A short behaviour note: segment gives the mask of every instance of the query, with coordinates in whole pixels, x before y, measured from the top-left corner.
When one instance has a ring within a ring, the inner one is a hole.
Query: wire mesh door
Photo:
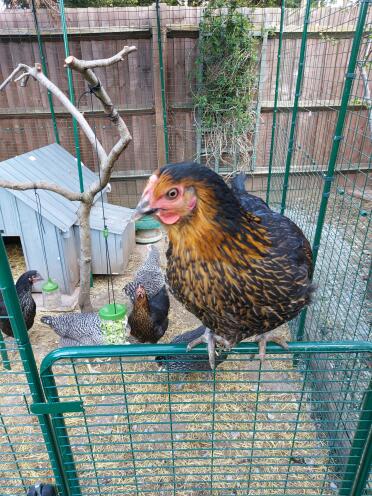
[[[198,350],[190,357],[182,345],[156,345],[77,348],[60,350],[49,354],[42,363],[41,374],[50,409],[57,405],[59,410],[54,416],[54,423],[72,495],[104,494],[199,495],[351,495],[370,429],[372,411],[368,354],[372,348],[369,343],[292,344],[288,353],[273,345],[264,364],[249,357],[257,348],[252,344],[242,344],[213,372],[200,372],[208,357],[204,351]],[[355,370],[348,383],[344,379],[344,371]],[[64,404],[77,406],[74,410],[63,414]],[[292,364],[296,356],[297,368]],[[365,473],[361,485],[365,486]]]
[[[372,44],[371,39],[372,8],[370,2],[355,2],[344,7],[325,6],[320,8],[309,0],[303,10],[282,9],[282,23],[277,46],[277,53],[274,122],[269,164],[270,170],[267,197],[271,207],[283,213],[299,225],[312,244],[316,264],[314,278],[318,288],[316,302],[291,324],[294,336],[312,340],[369,339],[371,327],[367,308],[371,297],[370,228],[370,176],[372,151],[371,102],[370,93]]]

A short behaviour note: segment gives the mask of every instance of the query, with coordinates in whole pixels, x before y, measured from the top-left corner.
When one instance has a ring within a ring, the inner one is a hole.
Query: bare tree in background
[[[80,289],[78,302],[81,311],[86,312],[92,311],[92,306],[90,298],[91,246],[90,224],[89,219],[95,196],[106,187],[110,179],[115,162],[130,142],[132,138],[126,125],[93,70],[98,67],[108,67],[122,61],[127,55],[136,50],[134,46],[125,46],[119,53],[107,59],[84,61],[71,56],[65,60],[65,65],[78,72],[84,77],[92,91],[101,103],[105,114],[116,129],[119,135],[119,139],[109,153],[105,151],[92,129],[81,112],[72,104],[67,96],[52,82],[42,73],[41,65],[37,63],[34,67],[20,63],[0,86],[0,91],[4,89],[11,81],[20,82],[21,86],[26,86],[30,77],[34,79],[57,98],[71,115],[75,118],[91,144],[97,152],[99,160],[100,176],[87,190],[82,193],[75,192],[62,187],[57,184],[41,181],[37,182],[15,183],[8,181],[0,180],[0,187],[15,190],[42,189],[51,191],[61,195],[71,201],[80,201],[80,206],[78,212],[78,216],[80,227]]]

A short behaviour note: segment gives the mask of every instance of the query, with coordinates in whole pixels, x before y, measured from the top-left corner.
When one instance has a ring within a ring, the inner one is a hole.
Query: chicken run
[[[197,65],[198,25],[205,7],[168,7],[158,2],[153,7],[96,9],[97,20],[104,14],[105,22],[97,28],[93,12],[77,27],[65,27],[77,13],[70,8],[66,19],[62,2],[59,13],[66,44],[93,30],[96,43],[109,33],[107,18],[116,37],[124,25],[140,48],[151,42],[154,68],[160,72],[150,84],[157,97],[155,150],[169,163],[198,159],[203,166],[177,165],[159,170],[142,163],[143,171],[133,170],[123,179],[113,176],[111,199],[126,181],[137,181],[135,203],[126,196],[120,205],[137,207],[137,214],[152,213],[163,221],[161,240],[151,245],[136,244],[123,275],[95,276],[90,291],[93,312],[52,312],[35,308],[31,288],[39,278],[38,267],[28,267],[18,238],[2,238],[0,247],[0,496],[170,495],[189,496],[366,496],[371,494],[372,410],[370,321],[371,288],[370,214],[372,199],[370,177],[372,151],[371,60],[372,4],[367,1],[316,4],[307,0],[298,8],[241,9],[239,14],[249,17],[259,48],[258,80],[251,115],[255,116],[248,134],[250,166],[239,167],[239,152],[221,149],[207,158],[211,129],[202,129],[200,122],[191,130],[182,118],[191,108],[176,101],[179,87],[200,85],[191,61]],[[105,345],[98,310],[106,304],[110,294],[127,305],[130,328],[129,343]],[[50,49],[56,13],[45,23],[43,8],[34,6],[29,18],[37,33],[40,53]],[[141,153],[138,135],[147,129],[134,121],[130,125],[135,146],[122,154]],[[172,66],[171,53],[176,57],[176,47],[184,51],[186,76],[179,78],[180,64]],[[266,351],[255,337],[273,329]],[[105,90],[110,93],[109,67],[100,73]],[[200,109],[192,109],[190,120],[200,118]],[[5,29],[0,17],[0,47]],[[43,46],[43,25],[50,38]],[[17,40],[25,44],[25,27]],[[73,131],[60,124],[63,136]],[[111,57],[106,37],[107,50],[99,58]],[[139,119],[145,119],[147,110],[141,107]],[[192,346],[204,337],[208,345]],[[203,65],[195,71],[203,75]],[[3,16],[18,14],[9,10]]]

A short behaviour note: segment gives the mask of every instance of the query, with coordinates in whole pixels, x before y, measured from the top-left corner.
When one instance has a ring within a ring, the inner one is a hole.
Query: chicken
[[[32,287],[34,283],[43,279],[36,270],[31,270],[26,272],[21,276],[20,276],[15,285],[17,294],[19,299],[20,305],[25,322],[27,330],[31,329],[33,325],[36,312],[36,305],[32,295]],[[9,319],[0,319],[0,328],[3,333],[8,336],[13,337],[13,333]],[[4,316],[8,314],[2,297],[0,293],[0,316]]]
[[[133,281],[127,284],[124,288],[125,293],[129,296],[133,304],[133,308],[128,318],[132,336],[138,341],[142,343],[148,342],[155,343],[163,336],[168,327],[168,316],[170,304],[168,294],[165,283],[165,278],[160,266],[160,255],[158,249],[152,245],[149,249],[149,253],[147,259],[138,271]]]
[[[29,487],[27,494],[27,496],[56,496],[57,494],[55,487],[53,485],[49,484],[39,483],[41,484],[36,484]]]
[[[186,357],[183,355],[179,355],[157,356],[155,359],[160,371],[179,372],[185,373],[189,372],[212,371],[208,360],[203,355],[191,354]],[[206,329],[204,326],[199,326],[198,328],[191,330],[177,336],[171,341],[171,344],[188,344],[203,335]],[[215,361],[216,366],[223,362],[228,356],[226,353],[222,353],[217,356]]]
[[[167,226],[169,242],[166,275],[171,292],[188,310],[199,318],[206,327],[205,333],[190,343],[188,349],[202,342],[207,342],[210,364],[214,369],[216,344],[228,350],[244,339],[252,337],[259,343],[259,357],[264,360],[267,341],[273,341],[285,347],[287,342],[270,332],[280,325],[294,318],[310,302],[314,287],[311,282],[312,272],[312,253],[309,243],[300,229],[288,218],[271,210],[264,201],[245,191],[245,174],[236,176],[231,190],[220,176],[208,168],[193,162],[167,165],[154,173],[149,179],[136,210],[135,219],[152,212]]]
[[[62,347],[86,345],[100,345],[104,344],[100,323],[100,319],[98,313],[68,313],[57,316],[42,316],[40,320],[43,323],[51,327],[60,338],[59,346]]]

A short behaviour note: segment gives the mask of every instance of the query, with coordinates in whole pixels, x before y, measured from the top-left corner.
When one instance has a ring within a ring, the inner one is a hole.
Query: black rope
[[[48,280],[50,276],[48,263],[47,259],[44,236],[46,232],[43,221],[41,206],[40,196],[37,192],[36,188],[34,188],[34,191],[37,209],[37,222],[39,234],[41,240],[43,257],[47,272]]]
[[[112,294],[113,301],[115,312],[116,310],[116,302],[115,295],[112,272],[110,254],[108,244],[108,228],[106,222],[105,210],[104,205],[102,188],[100,194],[103,222],[103,230],[105,242],[106,264],[106,271],[108,275],[107,285],[108,299],[111,304],[111,292]],[[90,93],[91,107],[91,111],[93,111],[93,93],[100,101],[100,99],[95,92],[101,88],[101,84],[99,80],[97,85],[93,86],[88,84],[89,90],[82,93],[79,99],[78,103],[78,107],[82,97]],[[98,145],[96,133],[96,126],[94,121],[93,124],[93,129],[95,140],[95,149],[96,157],[98,164],[98,173],[100,186],[102,186],[101,179],[101,173],[99,159],[98,149]]]

